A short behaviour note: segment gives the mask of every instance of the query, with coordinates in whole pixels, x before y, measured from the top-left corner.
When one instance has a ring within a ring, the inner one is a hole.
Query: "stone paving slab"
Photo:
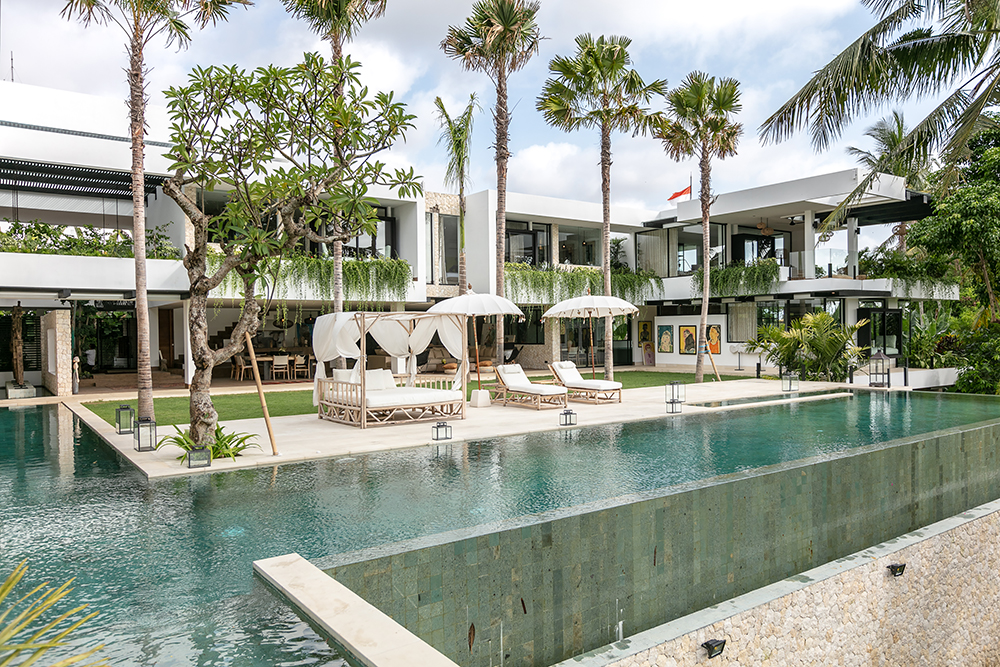
[[[373,427],[364,430],[320,419],[314,414],[278,417],[272,418],[279,456],[273,456],[263,418],[220,422],[228,430],[256,434],[261,450],[251,449],[235,459],[215,459],[209,468],[189,470],[184,462],[175,459],[182,452],[172,445],[153,452],[135,452],[131,435],[117,435],[113,427],[81,404],[67,403],[68,407],[148,478],[156,478],[211,473],[362,454],[395,449],[432,445],[431,422],[423,422]],[[557,430],[560,409],[538,409],[495,404],[487,408],[468,408],[466,420],[450,420],[454,430],[454,443]],[[663,386],[623,390],[622,403],[595,404],[571,401],[570,406],[578,415],[578,427],[666,417]],[[687,403],[684,414],[756,407],[760,402],[722,408],[701,407],[689,404],[747,398],[773,397],[775,401],[804,400],[827,400],[837,396],[831,394],[793,399],[785,398],[778,381],[748,379],[687,386]],[[802,381],[799,393],[837,389],[849,391],[850,385]],[[174,434],[173,427],[164,427],[157,433],[161,438]]]

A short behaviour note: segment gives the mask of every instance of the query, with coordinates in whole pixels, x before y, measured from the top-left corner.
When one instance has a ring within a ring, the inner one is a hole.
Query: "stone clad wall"
[[[820,665],[911,667],[919,665],[996,665],[1000,660],[1000,577],[996,576],[1000,558],[1000,510],[879,558],[868,559],[861,565],[697,630],[619,660],[599,661],[599,654],[585,659],[579,667],[685,667],[705,663],[706,651],[700,647],[707,638],[724,638],[728,642],[722,656],[711,662],[716,667],[766,667],[774,665],[793,667]],[[885,567],[890,563],[905,563],[907,569],[899,579],[890,577]]]
[[[55,310],[47,313],[41,317],[41,371],[43,386],[57,396],[72,396],[72,338],[70,310]],[[50,336],[49,331],[54,331],[55,348],[54,353],[55,368],[50,368]]]
[[[512,664],[546,666],[615,641],[618,624],[626,637],[760,588],[952,516],[1000,496],[999,424],[946,431],[926,439],[862,448],[829,459],[792,463],[686,486],[662,496],[634,496],[524,519],[496,532],[444,534],[412,545],[337,557],[328,573],[462,666],[501,664],[501,656]],[[476,636],[470,651],[469,635],[474,624]]]

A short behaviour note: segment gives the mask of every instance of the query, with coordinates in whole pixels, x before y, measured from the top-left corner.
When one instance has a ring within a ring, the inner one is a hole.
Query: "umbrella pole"
[[[592,379],[596,379],[596,374],[594,358],[594,349],[593,324],[593,317],[592,316],[588,319],[589,323],[590,348],[590,353],[592,365]]]

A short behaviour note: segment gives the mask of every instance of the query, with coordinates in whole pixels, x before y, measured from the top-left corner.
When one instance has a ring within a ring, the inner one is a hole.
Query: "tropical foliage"
[[[746,342],[747,351],[753,353],[763,353],[770,362],[785,369],[797,371],[804,380],[845,381],[851,365],[859,365],[863,357],[864,349],[855,345],[854,338],[856,332],[867,324],[868,320],[862,320],[854,325],[842,325],[828,313],[821,311],[808,314],[792,322],[787,330],[780,326],[761,327],[756,338]]]
[[[246,334],[254,335],[259,325],[260,307],[256,299],[258,282],[266,282],[271,265],[266,259],[287,255],[305,239],[317,245],[347,240],[362,232],[371,234],[377,226],[376,201],[368,192],[374,186],[388,187],[402,197],[416,196],[421,187],[413,170],[390,169],[377,157],[405,138],[415,119],[390,93],[373,93],[360,82],[359,65],[347,58],[329,64],[317,54],[306,54],[302,63],[292,67],[261,67],[250,74],[235,67],[195,68],[186,87],[169,89],[166,94],[172,123],[171,176],[162,187],[192,221],[193,241],[184,261],[191,287],[190,329],[195,370],[191,385],[192,437],[197,443],[209,443],[217,420],[209,392],[213,367],[241,351]],[[217,350],[209,345],[207,312],[209,295],[233,271],[239,276],[243,304],[229,343]],[[187,186],[194,185],[210,190],[225,184],[232,187],[224,209],[215,215],[203,211]],[[208,268],[209,238],[216,239],[224,259],[210,273]]]
[[[668,155],[678,161],[694,157],[698,159],[700,175],[700,197],[703,237],[703,257],[710,257],[711,161],[735,155],[743,128],[734,118],[742,109],[739,82],[731,78],[717,79],[697,70],[689,74],[681,85],[667,94],[668,108],[654,135],[661,140]],[[698,349],[695,374],[696,382],[702,382],[704,373],[704,352],[707,348],[706,334],[712,273],[708,273],[707,279],[703,279],[701,315],[698,337]]]
[[[951,313],[947,307],[933,303],[921,304],[921,308],[911,308],[904,316],[902,323],[902,331],[908,335],[907,363],[912,367],[923,368],[934,368],[944,366],[955,357],[948,346],[940,344],[944,338],[950,336],[953,329]]]
[[[494,146],[497,178],[496,223],[496,294],[503,293],[505,288],[506,200],[507,166],[510,155],[509,145],[508,76],[523,68],[538,51],[542,36],[535,20],[541,4],[535,0],[479,0],[473,5],[471,14],[462,26],[449,26],[446,36],[440,46],[447,56],[459,62],[466,70],[482,72],[490,78],[496,88],[496,101],[493,111],[495,126]],[[497,319],[497,362],[503,362],[503,319]]]
[[[459,190],[459,264],[458,275],[460,295],[465,294],[468,288],[465,227],[465,217],[466,209],[465,188],[469,179],[469,167],[474,115],[479,108],[476,94],[472,93],[464,110],[455,119],[449,115],[441,98],[436,96],[435,102],[438,112],[438,119],[443,129],[438,142],[445,144],[448,156],[445,175],[445,182],[450,185],[457,186]]]
[[[611,136],[613,132],[646,133],[654,123],[649,104],[655,96],[663,96],[666,92],[666,80],[657,80],[647,84],[631,66],[632,62],[628,52],[632,40],[623,36],[599,37],[595,40],[589,33],[576,37],[577,53],[572,57],[556,57],[549,64],[551,76],[545,83],[536,105],[550,125],[568,131],[584,128],[599,130],[600,135],[603,217],[602,232],[603,284],[601,293],[610,295],[612,291],[610,191],[611,177]],[[613,380],[613,356],[605,354],[605,377]],[[605,340],[611,340],[613,324],[611,316],[605,319]]]
[[[244,450],[251,448],[261,448],[256,441],[256,434],[232,432],[227,434],[220,425],[216,424],[213,441],[207,446],[213,460],[226,457],[230,458],[235,461],[235,457],[241,455]],[[162,439],[157,445],[157,449],[166,446],[176,446],[184,451],[177,459],[183,460],[191,450],[200,447],[192,438],[189,430],[182,431],[175,425],[176,434]]]
[[[559,301],[588,294],[602,294],[604,289],[603,274],[599,269],[576,266],[569,269],[551,265],[535,266],[517,263],[507,263],[506,268],[505,296],[518,303],[542,303],[553,304]],[[643,305],[646,300],[660,297],[662,290],[662,281],[654,272],[643,272],[635,273],[628,269],[613,271],[611,294],[635,304]]]
[[[0,252],[116,257],[133,257],[133,242],[130,234],[123,230],[108,230],[84,226],[74,227],[72,235],[66,226],[44,223],[39,221],[21,222],[4,219],[6,230],[0,229]],[[146,231],[146,243],[147,257],[153,259],[179,259],[180,251],[172,245],[163,225]]]
[[[81,605],[54,616],[57,605],[72,592],[72,579],[56,588],[49,587],[47,583],[40,584],[25,594],[13,593],[28,572],[27,563],[22,561],[0,585],[0,642],[0,665],[13,667],[37,664],[46,653],[66,647],[72,633],[97,615],[97,611],[81,615],[88,605]],[[67,667],[72,664],[81,667],[97,667],[107,665],[105,661],[83,662],[105,647],[101,644],[70,657],[63,657],[50,667]]]
[[[710,292],[712,297],[725,297],[745,295],[769,295],[777,285],[780,275],[780,268],[776,259],[766,258],[748,264],[734,263],[724,267],[711,267],[710,272]],[[703,283],[704,277],[703,268],[698,268],[692,276],[692,290],[695,295],[703,295]]]
[[[905,178],[907,187],[926,192],[930,187],[929,177],[935,166],[933,156],[925,150],[918,153],[901,150],[909,133],[902,111],[894,110],[891,115],[880,119],[863,133],[875,143],[873,150],[866,150],[852,146],[847,148],[847,153],[857,159],[858,163],[870,170],[878,169],[882,172]]]
[[[958,342],[958,363],[959,373],[955,388],[961,393],[1000,394],[1000,323],[994,322],[967,333]]]

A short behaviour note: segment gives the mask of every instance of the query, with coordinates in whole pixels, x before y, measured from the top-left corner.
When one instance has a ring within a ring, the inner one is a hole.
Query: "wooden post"
[[[253,373],[260,401],[273,455],[279,455],[277,450],[275,437],[270,419],[265,397],[263,390],[258,366],[251,338],[248,332],[245,332],[246,345],[251,359]]]
[[[365,313],[355,314],[355,319],[359,326],[360,331],[359,350],[360,376],[360,407],[361,413],[360,428],[365,429],[367,425],[366,384],[367,357],[366,352],[366,320]]]
[[[709,347],[706,345],[705,351],[707,353],[716,376],[717,380],[721,382],[721,377],[714,361],[714,358]]]
[[[461,389],[463,396],[461,404],[461,417],[464,421],[466,417],[467,398],[466,400],[468,389],[467,384],[467,380],[469,376],[468,367],[468,361],[469,357],[468,350],[468,315],[459,316],[461,324],[463,356],[462,363],[462,385]]]

